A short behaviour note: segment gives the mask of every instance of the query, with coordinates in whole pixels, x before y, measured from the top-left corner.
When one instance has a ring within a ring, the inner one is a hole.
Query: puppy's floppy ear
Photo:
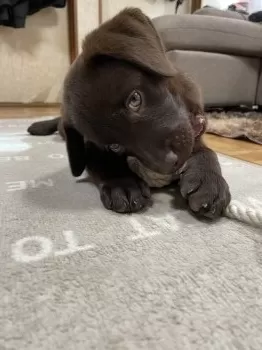
[[[80,176],[83,172],[85,168],[86,164],[85,153],[85,145],[83,136],[70,124],[66,122],[64,122],[64,132],[69,162],[72,174],[76,177]]]
[[[151,21],[140,9],[134,8],[126,8],[110,20],[101,25],[100,27],[92,32],[84,39],[82,47],[83,49],[83,55],[86,60],[90,60],[98,56],[108,56],[129,62],[157,75],[168,77],[174,76],[175,70],[171,63],[166,56],[163,44],[156,30]]]
[[[204,114],[191,115],[190,121],[193,128],[194,132],[195,139],[199,139],[205,133],[207,126],[207,119],[205,115]]]

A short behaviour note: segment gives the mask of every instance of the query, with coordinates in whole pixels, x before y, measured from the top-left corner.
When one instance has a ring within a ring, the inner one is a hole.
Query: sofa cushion
[[[248,56],[262,57],[262,25],[236,19],[211,16],[193,15],[188,14],[184,15],[167,15],[154,18],[153,22],[156,28],[163,40],[167,50],[184,50],[214,52],[221,53]]]
[[[178,51],[169,51],[167,54],[171,62],[176,66],[191,76],[199,85],[202,91],[205,105],[214,107],[237,106],[242,104],[251,105],[255,103],[256,90],[260,64],[260,60],[256,58],[234,56],[216,53],[212,53],[192,51]]]
[[[260,76],[258,84],[257,94],[256,103],[261,106],[262,106],[262,63],[261,61]]]

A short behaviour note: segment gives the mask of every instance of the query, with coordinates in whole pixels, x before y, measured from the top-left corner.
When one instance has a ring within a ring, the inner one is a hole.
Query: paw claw
[[[181,193],[185,198],[184,193],[187,193],[186,199],[187,198],[190,209],[197,215],[203,216],[212,219],[214,219],[222,214],[223,211],[228,204],[231,198],[229,189],[227,184],[223,177],[219,174],[213,172],[203,171],[198,171],[194,168],[189,168],[181,179]],[[192,191],[193,187],[195,189]]]
[[[187,193],[187,195],[189,195],[194,192],[195,188],[190,188]]]
[[[103,203],[106,209],[114,211],[118,213],[126,213],[137,212],[141,210],[149,204],[150,194],[150,189],[145,187],[146,185],[141,186],[141,182],[135,179],[131,178],[108,180],[100,189],[100,196]]]
[[[214,207],[211,211],[210,209],[210,213],[213,214],[216,212],[216,207]]]

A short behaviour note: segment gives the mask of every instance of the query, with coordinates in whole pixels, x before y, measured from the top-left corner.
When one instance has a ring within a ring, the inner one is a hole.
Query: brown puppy
[[[129,169],[126,159],[127,155],[135,156],[148,168],[167,175],[187,164],[180,179],[181,194],[188,199],[190,209],[199,214],[212,218],[218,217],[230,201],[229,187],[222,176],[216,155],[202,143],[201,136],[205,130],[205,121],[203,117],[203,105],[198,88],[187,76],[171,65],[167,57],[162,43],[150,19],[137,8],[127,8],[89,34],[84,40],[82,52],[73,64],[65,80],[62,107],[62,118],[33,124],[28,130],[31,134],[40,135],[54,133],[60,125],[60,132],[65,138],[71,171],[74,176],[80,176],[85,168],[94,175],[99,187],[102,202],[106,208],[119,212],[136,212],[147,205],[150,195],[149,187]]]

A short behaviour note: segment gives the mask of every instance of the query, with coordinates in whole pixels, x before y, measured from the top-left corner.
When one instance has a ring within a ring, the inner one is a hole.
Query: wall
[[[249,3],[249,11],[250,13],[258,11],[261,11],[262,9],[262,0],[250,0]]]
[[[67,19],[67,9],[63,9],[47,8],[27,18],[26,28],[17,29],[0,26],[0,77],[1,83],[0,102],[18,103],[49,102],[54,103],[59,101],[61,85],[70,64]]]
[[[98,26],[98,0],[77,0],[77,19],[78,41],[78,46],[80,50],[81,46],[82,41],[87,33],[88,33]]]
[[[103,17],[105,20],[113,16],[118,12],[124,8],[128,6],[138,7],[146,13],[151,18],[166,14],[173,14],[175,9],[175,3],[173,2],[162,0],[131,0],[133,1],[127,0],[103,0]],[[190,2],[187,0],[185,0],[183,5],[180,9],[179,13],[185,13],[190,11],[189,6]]]
[[[208,5],[216,7],[222,9],[227,9],[230,4],[235,3],[240,2],[240,0],[202,0],[202,6]],[[248,3],[249,1],[249,13],[251,13],[257,11],[262,10],[262,0],[247,0]]]
[[[221,9],[225,9],[229,8],[227,7],[238,0],[202,0],[202,6],[206,6],[207,5],[215,7]]]
[[[141,8],[150,18],[166,14],[173,14],[175,10],[175,6],[174,2],[170,2],[165,0],[102,0],[102,10],[103,21],[107,20],[113,16],[118,12],[124,8],[129,6]],[[77,0],[78,26],[78,43],[80,48],[83,39],[86,34],[98,26],[98,0]],[[179,8],[179,13],[189,13],[191,1],[189,0],[185,0],[183,5]]]

